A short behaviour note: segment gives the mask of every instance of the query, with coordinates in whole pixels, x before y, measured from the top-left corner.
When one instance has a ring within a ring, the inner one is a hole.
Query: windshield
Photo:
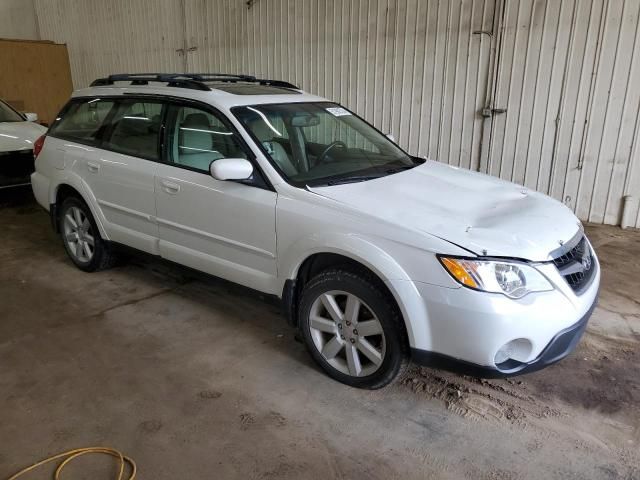
[[[413,167],[420,163],[409,156],[382,134],[363,120],[337,104],[323,103],[302,103],[272,104],[238,107],[232,111],[288,181],[297,186],[334,184],[368,180]]]
[[[2,101],[0,101],[0,122],[23,122],[24,118],[9,106]]]

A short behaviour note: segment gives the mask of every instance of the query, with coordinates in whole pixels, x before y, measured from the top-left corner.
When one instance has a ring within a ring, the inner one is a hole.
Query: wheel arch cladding
[[[82,198],[81,193],[77,189],[70,185],[65,183],[60,183],[57,187],[55,191],[55,204],[61,205],[63,201],[67,198],[71,196],[76,196],[74,197]]]
[[[285,283],[282,296],[286,317],[289,324],[297,327],[298,321],[298,302],[304,285],[318,273],[329,268],[341,267],[351,270],[363,272],[378,281],[381,289],[389,295],[398,309],[403,321],[409,342],[412,347],[415,343],[415,330],[404,303],[408,291],[398,291],[393,284],[387,281],[383,273],[379,270],[371,267],[369,262],[348,254],[331,251],[322,251],[310,254],[299,263],[292,278],[287,279]]]
[[[85,189],[81,185],[77,185],[72,182],[63,181],[54,186],[51,193],[51,203],[56,206],[51,209],[51,215],[55,215],[51,222],[55,222],[55,230],[58,231],[58,227],[59,215],[62,204],[66,198],[75,197],[83,201],[88,207],[96,223],[102,239],[109,240],[103,225],[103,217],[99,214],[101,213],[97,207],[97,203],[94,198],[87,194],[83,193]],[[92,198],[91,202],[87,197]]]
[[[51,223],[53,228],[56,233],[60,233],[59,224],[59,217],[62,204],[67,198],[72,197],[82,198],[82,196],[78,190],[70,185],[62,182],[53,188],[51,194],[50,209]]]

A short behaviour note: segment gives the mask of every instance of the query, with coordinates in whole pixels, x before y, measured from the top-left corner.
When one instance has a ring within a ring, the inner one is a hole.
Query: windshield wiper
[[[416,167],[418,165],[401,165],[396,167],[386,168],[383,166],[373,167],[366,170],[371,172],[373,172],[367,175],[361,174],[356,174],[347,176],[343,176],[324,181],[320,180],[314,185],[310,184],[307,186],[331,186],[352,183],[362,182],[383,177]]]
[[[343,184],[361,182],[379,178],[384,175],[355,175],[353,176],[343,177],[338,179],[332,180],[327,182],[326,185],[330,186]]]
[[[390,174],[398,173],[398,172],[407,170],[415,168],[418,165],[402,165],[404,166],[400,166],[391,168],[385,170],[385,173]]]

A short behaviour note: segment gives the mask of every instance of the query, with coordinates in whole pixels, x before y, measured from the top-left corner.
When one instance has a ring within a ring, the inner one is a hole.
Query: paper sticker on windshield
[[[345,109],[341,107],[329,107],[331,108],[326,108],[327,111],[336,117],[343,116],[351,115],[351,113]]]

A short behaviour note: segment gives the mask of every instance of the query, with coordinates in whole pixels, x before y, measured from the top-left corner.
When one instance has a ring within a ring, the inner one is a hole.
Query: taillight
[[[33,153],[35,158],[37,158],[43,147],[45,141],[46,135],[42,135],[34,142]]]

